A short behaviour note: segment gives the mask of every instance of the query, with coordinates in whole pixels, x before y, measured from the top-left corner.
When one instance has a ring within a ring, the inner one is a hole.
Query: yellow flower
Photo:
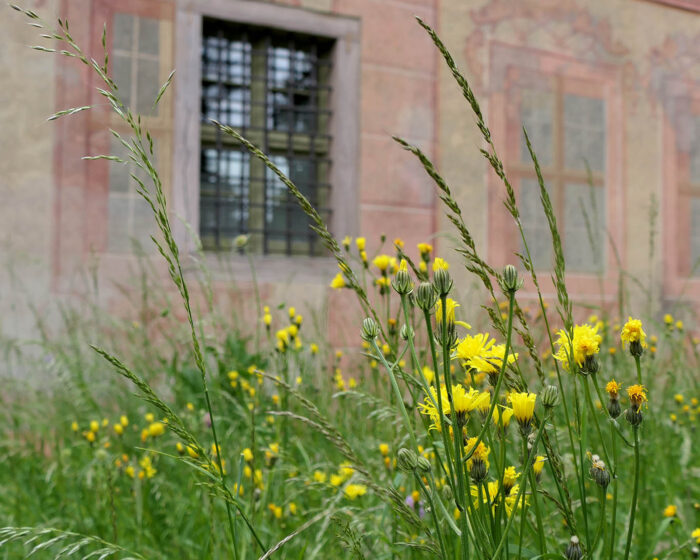
[[[352,238],[349,236],[345,236],[342,241],[342,244],[345,249],[345,250],[349,250],[350,246],[352,242]]]
[[[499,412],[499,406],[496,406],[493,411],[492,419],[496,427],[500,427],[507,428],[512,417],[514,413],[513,408],[501,407],[503,412]]]
[[[73,421],[71,425],[71,428],[73,432],[77,432],[79,430],[79,426],[77,422],[75,421]]]
[[[664,322],[668,325],[672,325],[674,320],[671,314],[665,314],[664,317]]]
[[[280,519],[282,516],[282,509],[281,507],[274,504],[275,503],[270,503],[269,505],[268,503],[268,508],[276,519]]]
[[[466,335],[458,344],[456,350],[456,356],[465,366],[472,367],[471,361],[475,358],[489,351],[490,349],[495,343],[495,339],[489,339],[489,333],[479,333],[475,335]]]
[[[379,450],[382,456],[387,456],[389,453],[389,445],[385,443],[381,443],[379,446]]]
[[[471,326],[466,323],[459,321],[455,321],[455,309],[461,305],[451,298],[446,298],[446,320],[447,324],[454,323],[461,325],[470,330]],[[442,325],[442,315],[443,311],[442,306],[442,300],[438,299],[436,303],[435,312],[436,321],[438,325]]]
[[[544,456],[538,455],[535,460],[532,467],[534,474],[538,477],[539,477],[541,473],[544,466],[544,463],[546,459]]]
[[[700,528],[696,528],[691,534],[691,538],[696,540],[696,544],[700,544]]]
[[[504,470],[503,481],[503,486],[507,497],[515,484],[519,475],[520,474],[516,472],[516,468],[513,466],[509,466]]]
[[[270,314],[269,313],[265,313],[263,316],[263,322],[266,327],[269,327],[271,324],[272,318]]]
[[[672,504],[667,506],[666,507],[663,511],[663,516],[668,518],[672,518],[676,516],[677,514],[677,506]]]
[[[90,422],[90,432],[95,433],[99,430],[99,425],[98,421],[94,420]]]
[[[644,387],[640,385],[633,385],[628,388],[628,396],[631,403],[638,411],[642,404],[648,400],[645,391]]]
[[[384,254],[376,256],[373,260],[373,265],[376,266],[379,271],[384,275],[387,271],[390,266],[392,266],[392,261],[396,261],[394,258]]]
[[[318,345],[314,343],[311,343],[310,346],[310,350],[311,354],[315,355],[318,353],[319,349]]]
[[[367,490],[366,486],[359,484],[349,484],[345,487],[344,492],[345,496],[352,501],[358,497],[365,495]]]
[[[621,389],[622,385],[613,379],[606,384],[606,389],[611,399],[617,399],[619,394],[619,390]]]
[[[165,432],[165,425],[161,422],[155,422],[150,424],[148,428],[148,435],[152,437],[157,437],[163,435]]]
[[[684,327],[683,321],[679,320],[675,322],[676,329],[679,329],[677,330],[682,331]]]
[[[113,428],[114,432],[118,435],[122,435],[123,433],[124,428],[123,427],[121,424],[117,423],[118,424],[114,424]]]
[[[343,482],[343,477],[340,475],[336,474],[332,474],[330,477],[330,484],[335,487],[336,487],[340,486]]]
[[[333,279],[330,284],[330,287],[334,289],[340,289],[346,286],[346,283],[344,278],[342,274],[341,273],[337,273],[335,277]]]
[[[645,341],[646,339],[646,334],[643,329],[641,320],[629,317],[628,320],[623,327],[621,333],[621,339],[624,347],[625,343],[629,344],[637,342],[644,348],[647,346]]]
[[[297,511],[297,505],[294,503],[296,502],[290,502],[288,506],[290,514],[292,515],[296,515]]]
[[[399,238],[395,238],[397,239],[394,239],[394,246],[400,249],[402,249],[404,246],[405,245],[403,240]]]
[[[313,478],[315,482],[320,483],[325,483],[327,479],[327,475],[324,473],[320,471],[316,470],[313,474]]]
[[[84,436],[86,440],[90,443],[94,443],[96,438],[95,434],[96,433],[92,431],[88,431],[83,433]]]
[[[478,371],[489,374],[499,373],[502,367],[505,353],[505,344],[499,344],[491,347],[480,355],[475,356],[469,361],[469,365]],[[507,363],[510,364],[514,363],[519,354],[509,352]]]
[[[515,418],[523,429],[529,428],[531,422],[534,415],[535,404],[536,402],[536,394],[525,392],[518,392],[510,394],[510,400]]]
[[[444,259],[437,257],[434,261],[432,267],[434,272],[438,270],[447,270],[449,269],[449,265]]]
[[[465,454],[469,454],[474,448],[474,451],[467,462],[467,470],[471,471],[475,465],[480,462],[484,465],[486,470],[488,470],[489,466],[488,456],[491,450],[485,445],[483,441],[479,442],[478,446],[474,447],[478,438],[476,437],[472,437],[467,440],[465,447]]]
[[[430,367],[426,365],[422,369],[423,376],[428,384],[430,385],[433,381],[435,377],[435,373]]]
[[[684,396],[681,394],[676,394],[674,395],[674,399],[678,404],[682,404],[684,400]]]
[[[427,243],[418,243],[417,247],[422,258],[430,257],[429,256],[430,254],[433,250],[433,246]]]
[[[245,448],[242,453],[245,461],[249,462],[253,460],[253,454],[250,448]]]
[[[145,420],[149,423],[150,423],[154,422],[155,418],[154,414],[152,413],[147,413],[145,416]]]
[[[357,237],[355,241],[358,250],[360,251],[364,251],[365,249],[366,243],[366,239],[363,237]]]
[[[563,363],[565,369],[570,370],[570,365],[569,361],[572,356],[574,361],[579,367],[583,367],[587,359],[590,359],[599,353],[599,348],[602,338],[598,333],[598,325],[593,327],[587,324],[574,326],[573,341],[565,330],[560,331],[557,343],[559,347],[557,352],[554,357]]]

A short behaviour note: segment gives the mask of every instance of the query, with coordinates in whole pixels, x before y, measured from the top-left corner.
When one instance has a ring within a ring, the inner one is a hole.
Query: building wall
[[[335,235],[365,235],[371,255],[380,235],[403,238],[411,255],[417,242],[430,241],[456,265],[454,234],[442,211],[433,185],[415,159],[390,138],[395,134],[420,147],[436,164],[453,189],[481,254],[498,266],[512,260],[507,251],[515,246],[501,206],[505,191],[478,151],[484,144],[461,92],[426,34],[413,19],[417,15],[437,29],[477,95],[508,173],[517,175],[513,155],[515,74],[537,71],[553,81],[564,75],[565,88],[583,87],[594,97],[599,86],[606,104],[606,168],[604,174],[609,233],[616,250],[605,242],[607,264],[601,297],[597,275],[570,274],[573,297],[614,306],[622,271],[634,303],[659,309],[663,301],[700,300],[700,281],[685,278],[684,260],[691,249],[686,197],[676,195],[688,142],[684,112],[695,112],[700,89],[699,17],[693,0],[682,3],[633,0],[593,1],[507,0],[289,0],[277,3],[310,14],[331,14],[359,22],[359,35],[348,40],[359,44],[357,219]],[[8,8],[0,21],[6,48],[0,51],[4,87],[0,95],[3,122],[0,167],[2,256],[7,261],[0,283],[4,333],[17,336],[32,329],[26,301],[46,311],[63,298],[81,298],[94,270],[104,305],[119,308],[119,289],[136,270],[134,256],[112,254],[109,248],[108,199],[110,172],[107,162],[82,161],[81,156],[110,150],[106,127],[114,125],[100,96],[94,92],[95,77],[75,61],[26,49],[39,41],[34,30]],[[73,36],[93,55],[100,56],[101,23],[120,11],[160,20],[159,82],[177,61],[178,15],[196,3],[183,0],[36,0],[27,4],[50,22],[59,14],[70,19]],[[290,303],[326,301],[331,337],[341,345],[354,338],[354,322],[346,317],[351,294],[329,290],[328,281],[337,271],[331,260],[290,257],[255,258],[264,298]],[[173,119],[182,90],[178,85],[164,97],[159,114],[151,123],[159,139],[158,160],[177,212],[188,213],[178,200],[179,161],[173,155],[186,132]],[[220,291],[220,301],[244,306],[246,314],[255,315],[247,260],[234,256],[223,266],[210,256],[215,281],[225,286],[232,270],[242,297]],[[96,109],[48,124],[45,119],[56,110],[97,103]],[[475,283],[458,265],[453,267],[461,292],[470,291]],[[181,242],[190,246],[186,230],[179,228]],[[650,214],[657,208],[652,241]],[[647,294],[631,278],[653,288]],[[17,290],[10,278],[20,278]]]

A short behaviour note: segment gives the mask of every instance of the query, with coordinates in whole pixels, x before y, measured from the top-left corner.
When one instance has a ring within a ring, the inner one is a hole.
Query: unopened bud
[[[392,285],[395,291],[400,295],[409,295],[413,290],[414,286],[407,268],[405,265],[406,261],[403,260],[400,267],[395,276],[392,282]]]
[[[643,416],[641,411],[641,407],[638,409],[631,405],[626,411],[625,416],[628,422],[633,426],[639,426],[643,420]]]
[[[431,466],[430,461],[426,458],[422,456],[419,456],[417,460],[417,469],[423,473],[427,473],[431,470]]]
[[[503,291],[508,295],[514,294],[517,291],[523,286],[523,279],[519,277],[517,269],[512,265],[507,265],[503,271],[500,284]]]
[[[416,469],[418,460],[418,458],[415,452],[406,448],[400,448],[397,454],[397,465],[400,469],[404,471],[411,472]]]
[[[370,317],[363,319],[361,336],[364,341],[370,342],[376,339],[379,335],[379,327],[374,319]]]
[[[416,301],[418,306],[424,311],[430,311],[434,306],[437,300],[437,295],[432,284],[428,282],[423,282],[417,287]]]
[[[400,332],[400,336],[402,340],[406,341],[414,337],[414,330],[409,326],[405,324],[401,328]]]
[[[543,404],[547,408],[553,408],[558,404],[559,400],[558,388],[553,385],[547,385],[542,392],[541,396]]]
[[[580,369],[580,372],[585,375],[590,374],[596,374],[599,369],[599,364],[594,354],[586,357],[583,364]]]
[[[620,403],[618,398],[613,399],[611,398],[608,403],[607,408],[611,418],[618,418],[622,412]]]
[[[633,357],[641,357],[644,351],[643,347],[640,341],[636,340],[631,342],[629,348],[630,352]]]
[[[580,546],[580,542],[578,536],[572,536],[566,550],[565,555],[568,560],[581,560],[583,557],[583,553]]]
[[[436,292],[439,297],[443,297],[447,296],[450,292],[453,286],[453,281],[450,274],[448,270],[444,268],[440,268],[434,272],[433,282],[434,288]]]

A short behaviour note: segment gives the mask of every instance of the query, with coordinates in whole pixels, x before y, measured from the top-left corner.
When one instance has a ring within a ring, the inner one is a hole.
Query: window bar
[[[241,119],[241,131],[243,136],[247,137],[248,133],[247,126],[252,123],[246,121],[246,115],[250,115],[252,110],[250,105],[251,101],[252,91],[251,93],[252,84],[245,81],[252,79],[252,43],[250,49],[247,49],[248,39],[247,33],[243,32],[241,36],[241,47],[242,51],[241,56],[242,66],[239,70],[241,74],[242,82],[244,88]],[[241,146],[241,159],[239,167],[238,187],[239,207],[239,233],[244,234],[249,234],[249,221],[251,217],[250,206],[251,201],[249,192],[251,174],[248,166],[248,179],[247,184],[244,183],[246,166],[244,149]],[[243,194],[248,192],[248,207],[246,213],[246,198]]]
[[[220,127],[215,127],[216,131],[216,165],[217,171],[216,175],[215,208],[215,225],[214,230],[215,238],[214,243],[217,250],[221,248],[221,221],[220,217],[221,207],[221,185],[224,166],[223,155],[223,146],[222,133]],[[217,120],[223,123],[227,122],[223,116],[223,92],[224,66],[223,45],[225,41],[223,30],[220,26],[217,31],[217,73],[218,77],[217,92],[218,97],[217,110]]]
[[[318,173],[316,151],[316,138],[318,123],[318,112],[313,109],[318,109],[318,101],[317,90],[319,83],[318,67],[319,65],[317,44],[312,42],[311,49],[311,58],[312,62],[311,66],[310,89],[310,108],[312,109],[310,113],[310,140],[309,138],[310,152],[311,176],[316,182],[309,191],[310,202],[315,208],[318,204],[318,186],[316,181],[318,180]],[[311,223],[307,224],[308,238],[308,248],[310,257],[314,255],[314,242],[316,233],[309,227]]]
[[[276,78],[276,74],[274,66],[270,68],[271,62],[274,65],[274,59],[271,55],[272,53],[270,35],[266,34],[264,40],[264,48],[263,50],[265,58],[264,64],[263,87],[263,94],[262,98],[264,103],[263,112],[264,123],[263,130],[263,142],[262,149],[267,155],[269,152],[269,135],[271,112],[274,106],[269,97],[270,74],[272,74],[273,83]],[[263,209],[262,213],[263,245],[263,254],[269,254],[269,239],[267,229],[268,195],[268,178],[270,174],[269,170],[266,166],[263,171],[262,179],[262,197]]]
[[[288,119],[287,142],[286,150],[288,163],[287,168],[290,180],[292,179],[293,161],[293,150],[292,146],[293,136],[293,129],[295,126],[295,114],[294,91],[293,85],[295,81],[295,47],[294,40],[291,36],[288,43],[289,55],[289,76],[287,86],[287,91],[289,108]],[[289,257],[292,252],[291,198],[289,195],[289,190],[285,188],[285,231],[286,253]]]

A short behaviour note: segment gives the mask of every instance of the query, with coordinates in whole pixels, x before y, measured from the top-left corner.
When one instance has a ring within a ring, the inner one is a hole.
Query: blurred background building
[[[215,291],[222,305],[246,302],[253,286],[247,259],[231,250],[234,237],[247,233],[264,300],[327,301],[334,337],[357,326],[340,320],[351,294],[329,290],[329,281],[337,271],[280,181],[209,122],[212,118],[237,129],[263,149],[320,210],[336,237],[364,235],[371,256],[384,234],[387,253],[398,236],[410,255],[418,242],[429,242],[450,261],[464,291],[473,283],[450,248],[456,245],[433,184],[414,157],[391,140],[395,134],[422,148],[451,186],[482,256],[496,267],[513,261],[523,247],[503,204],[505,189],[478,150],[484,146],[475,119],[446,66],[414,15],[435,27],[473,87],[519,201],[522,225],[548,297],[554,297],[548,278],[552,265],[551,242],[522,128],[526,127],[537,153],[559,223],[568,265],[568,284],[574,300],[616,308],[622,295],[657,312],[675,305],[690,309],[700,302],[700,0],[290,0],[275,2],[244,0],[33,0],[24,4],[50,21],[66,17],[75,41],[102,62],[101,34],[105,25],[110,69],[125,105],[141,115],[151,134],[181,248],[193,254],[199,235],[203,249],[196,257],[210,266],[214,283],[236,278],[236,286]],[[36,52],[27,47],[42,41],[21,15],[5,7],[0,18],[0,190],[1,322],[5,335],[31,334],[35,316],[54,313],[56,303],[95,296],[105,306],[118,307],[141,261],[165,273],[148,237],[155,231],[152,216],[136,192],[135,165],[80,159],[87,155],[125,153],[110,128],[128,138],[128,129],[109,110],[95,73],[72,58]],[[92,105],[93,109],[49,123],[47,117],[59,110]],[[173,69],[177,70],[170,90],[155,107],[153,100]]]

